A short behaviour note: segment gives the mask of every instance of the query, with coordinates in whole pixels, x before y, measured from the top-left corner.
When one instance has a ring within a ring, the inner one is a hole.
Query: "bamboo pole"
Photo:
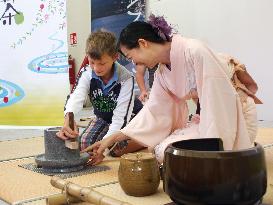
[[[99,205],[131,205],[131,204],[109,197],[98,192],[93,190],[92,188],[82,187],[79,185],[69,182],[66,181],[56,176],[53,176],[50,182],[53,187],[63,190],[65,193],[78,198],[83,201],[88,202],[92,204]]]
[[[46,205],[64,205],[70,203],[75,203],[82,202],[81,200],[73,196],[65,194],[59,193],[61,194],[57,194],[49,196],[46,199]]]

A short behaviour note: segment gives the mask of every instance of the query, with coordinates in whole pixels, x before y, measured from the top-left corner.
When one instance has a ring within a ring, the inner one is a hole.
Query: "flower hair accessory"
[[[149,20],[147,21],[156,31],[159,36],[164,40],[168,41],[170,40],[173,28],[168,24],[164,18],[164,16],[156,16],[153,14],[152,13],[149,17]]]

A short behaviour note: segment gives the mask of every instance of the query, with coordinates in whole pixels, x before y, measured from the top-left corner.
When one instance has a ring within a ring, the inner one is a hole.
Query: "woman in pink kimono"
[[[119,42],[120,51],[128,59],[132,60],[135,64],[139,64],[152,69],[156,64],[160,63],[159,69],[156,72],[154,82],[149,99],[143,108],[134,119],[121,130],[110,137],[95,144],[83,151],[93,151],[92,161],[95,165],[102,160],[109,147],[113,147],[116,142],[126,139],[132,139],[149,148],[154,151],[159,162],[162,162],[165,148],[172,142],[188,139],[199,138],[211,138],[213,137],[222,138],[225,150],[234,150],[250,148],[253,144],[256,136],[257,126],[257,121],[255,101],[261,103],[255,96],[257,89],[257,85],[247,72],[244,66],[234,59],[228,56],[218,54],[213,51],[206,45],[198,40],[186,38],[177,34],[170,37],[171,29],[162,17],[153,17],[152,23],[140,22],[133,22],[123,29],[120,35]],[[198,98],[200,103],[201,111],[200,116],[195,117],[193,122],[188,123],[188,110],[186,100],[191,98]]]

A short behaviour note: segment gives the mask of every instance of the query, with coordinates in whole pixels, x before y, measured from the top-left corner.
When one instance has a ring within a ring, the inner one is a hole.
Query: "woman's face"
[[[133,61],[134,64],[139,65],[144,65],[145,67],[152,68],[159,63],[156,59],[155,52],[154,53],[152,49],[153,48],[140,45],[138,48],[129,49],[124,46],[121,46],[120,49],[126,58],[130,61],[130,60]]]

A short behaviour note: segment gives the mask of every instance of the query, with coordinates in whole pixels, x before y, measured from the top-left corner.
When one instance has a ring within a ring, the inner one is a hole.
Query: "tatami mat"
[[[40,199],[42,200],[37,200],[28,202],[24,202],[19,205],[47,205],[46,203],[46,199]],[[82,202],[80,203],[71,203],[68,205],[93,205],[95,204],[91,204],[86,202]]]
[[[44,138],[42,137],[35,137],[31,138],[17,140],[7,141],[0,141],[0,151],[1,149],[0,161],[21,158],[26,157],[33,156],[44,153]]]
[[[264,145],[273,144],[273,128],[259,128],[258,131],[256,141],[260,143],[262,145]]]
[[[153,195],[145,197],[134,197],[126,195],[122,190],[119,184],[117,183],[110,184],[105,186],[94,188],[95,190],[104,194],[111,197],[118,199],[122,201],[128,202],[133,205],[162,205],[171,202],[170,198],[163,192],[162,185],[162,180],[161,183],[157,193]],[[264,195],[263,200],[263,205],[272,205],[273,203],[273,147],[271,148],[270,148],[265,151],[266,157],[268,176],[268,180],[267,193]],[[41,200],[33,202],[25,203],[22,205],[46,205],[46,201],[44,200]],[[86,203],[82,202],[80,203],[76,203],[72,205],[91,205],[90,203]],[[83,184],[77,183],[83,186],[85,186]]]
[[[29,199],[38,198],[42,196],[46,196],[58,193],[61,191],[51,186],[50,181],[51,177],[30,171],[25,169],[18,166],[20,164],[30,163],[34,161],[33,157],[32,159],[23,159],[11,161],[5,161],[0,163],[0,180],[1,184],[0,189],[0,198],[7,202],[12,204],[17,202],[22,201]],[[117,181],[117,172],[119,164],[119,160],[108,160],[101,164],[106,165],[110,167],[111,169],[107,171],[99,172],[91,174],[79,176],[79,177],[70,178],[69,181],[79,184],[82,186],[92,186]]]
[[[163,205],[171,202],[171,200],[168,195],[164,193],[163,188],[163,182],[161,181],[160,185],[157,192],[154,194],[149,196],[141,197],[135,197],[126,195],[123,191],[118,183],[111,184],[106,186],[102,186],[97,188],[94,188],[94,190],[104,194],[112,198],[115,198],[121,201],[130,203],[132,205]],[[37,201],[29,202],[22,204],[25,205],[39,205],[46,205],[46,200],[39,200]],[[80,203],[74,203],[72,204],[79,205],[91,205],[90,203],[82,202]]]
[[[164,193],[163,189],[163,185],[162,180],[158,190],[155,194],[149,196],[141,197],[134,197],[126,195],[119,185],[119,183],[106,186],[100,187],[93,189],[113,198],[115,198],[125,202],[128,202],[133,205],[163,205],[167,203],[171,202],[171,201],[167,194]]]
[[[264,203],[273,205],[273,147],[269,147],[271,148],[265,150],[266,163],[267,167],[267,178],[268,180],[267,191],[264,197]]]
[[[45,200],[39,198],[54,194],[60,193],[62,191],[56,189],[50,185],[50,181],[51,177],[40,174],[18,167],[18,164],[34,163],[34,158],[29,158],[6,161],[5,160],[36,155],[44,152],[43,143],[43,137],[32,138],[12,141],[0,142],[0,148],[1,152],[0,159],[0,180],[0,198],[1,198],[11,204],[15,204],[19,202],[27,202],[21,204],[34,205],[45,205]],[[96,188],[96,190],[105,194],[119,199],[125,201],[127,201],[133,204],[159,204],[168,203],[168,196],[160,188],[158,193],[149,197],[139,198],[127,196],[121,189],[118,183]],[[68,180],[84,187],[87,186],[92,186],[102,184],[106,184],[110,182],[117,182],[117,174],[119,163],[118,159],[109,159],[102,163],[112,168],[111,170],[72,178]],[[273,204],[273,147],[270,147],[265,150],[266,156],[268,175],[268,187],[266,195],[264,197],[264,204]],[[273,128],[260,128],[258,132],[258,136],[256,141],[263,145],[267,145],[273,143]],[[87,203],[79,203],[76,205],[87,205]],[[34,201],[30,199],[38,199]]]

